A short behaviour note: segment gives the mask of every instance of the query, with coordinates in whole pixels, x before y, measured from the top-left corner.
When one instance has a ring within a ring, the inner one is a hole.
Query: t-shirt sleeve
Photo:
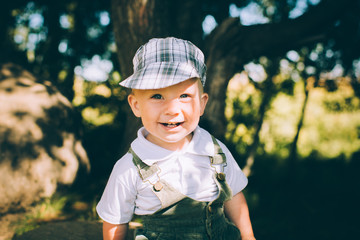
[[[226,180],[233,193],[233,196],[240,192],[245,188],[248,183],[248,179],[247,178],[238,165],[231,153],[228,149],[223,143],[219,142],[220,146],[222,150],[225,154],[226,156],[227,164],[225,168],[224,167],[224,172],[226,175]]]
[[[122,224],[130,222],[133,216],[135,206],[136,192],[136,176],[137,172],[133,169],[136,167],[132,164],[131,155],[127,154],[117,162],[114,167],[108,180],[107,184],[100,200],[96,207],[97,212],[100,218],[109,223],[114,224]]]

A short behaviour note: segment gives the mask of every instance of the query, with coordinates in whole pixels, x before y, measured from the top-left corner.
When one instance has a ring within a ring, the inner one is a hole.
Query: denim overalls
[[[222,171],[217,172],[214,166],[214,178],[219,190],[218,198],[211,202],[203,202],[192,199],[184,195],[174,188],[168,183],[161,179],[153,184],[153,191],[162,203],[162,208],[153,214],[141,216],[143,221],[143,228],[136,238],[136,240],[174,240],[178,239],[185,240],[235,240],[240,239],[240,233],[237,227],[226,219],[223,209],[223,202],[232,198],[232,193],[225,179],[225,175]],[[130,148],[130,152],[133,156],[133,162],[138,169],[140,177],[145,181],[155,174],[158,174],[159,168],[156,164],[149,166],[145,164]],[[211,166],[215,165],[226,166],[226,158],[214,136],[215,157],[210,157],[210,162]]]

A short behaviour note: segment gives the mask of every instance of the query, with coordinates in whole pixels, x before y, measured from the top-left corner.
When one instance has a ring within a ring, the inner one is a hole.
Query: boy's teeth
[[[165,126],[170,127],[174,127],[179,125],[181,123],[164,123]]]

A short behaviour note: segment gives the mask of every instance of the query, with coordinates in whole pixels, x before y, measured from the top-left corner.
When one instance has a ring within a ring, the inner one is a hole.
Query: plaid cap
[[[205,85],[206,75],[206,66],[204,62],[204,56],[200,49],[189,41],[172,37],[166,38],[153,38],[147,43],[141,46],[137,51],[133,59],[134,73],[129,77],[120,83],[121,86],[134,89],[158,89],[163,88],[177,84],[191,78],[200,78],[203,85]]]

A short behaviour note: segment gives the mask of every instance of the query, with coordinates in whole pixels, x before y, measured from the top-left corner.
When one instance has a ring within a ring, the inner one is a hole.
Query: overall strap
[[[129,150],[129,153],[131,153],[133,157],[132,161],[137,168],[140,176],[143,181],[145,181],[151,176],[159,172],[160,170],[156,163],[150,166],[144,163],[132,149],[131,147]]]
[[[161,170],[156,163],[150,166],[143,162],[130,147],[129,152],[133,157],[132,161],[137,168],[140,176],[143,181],[144,182],[148,181],[153,186],[152,190],[156,196],[157,196],[161,203],[161,208],[159,211],[170,206],[179,201],[187,197],[181,193],[164,180],[160,179],[159,174]],[[156,174],[158,179],[152,182],[149,179]]]
[[[218,142],[214,136],[212,136],[212,138],[214,145],[215,150],[214,153],[214,157],[210,157],[211,164],[215,169],[215,173],[216,171],[214,178],[217,185],[220,190],[218,197],[218,198],[211,202],[210,201],[209,207],[216,205],[222,205],[224,201],[230,200],[232,196],[232,192],[226,181],[226,176],[224,172],[224,168],[227,164],[226,160],[226,156],[222,150]],[[218,172],[214,166],[212,165],[220,165],[220,171]]]
[[[210,155],[210,160],[211,164],[218,165],[223,165],[223,167],[226,166],[226,157],[219,144],[215,137],[211,135],[213,143],[214,143],[214,155],[212,158]]]

